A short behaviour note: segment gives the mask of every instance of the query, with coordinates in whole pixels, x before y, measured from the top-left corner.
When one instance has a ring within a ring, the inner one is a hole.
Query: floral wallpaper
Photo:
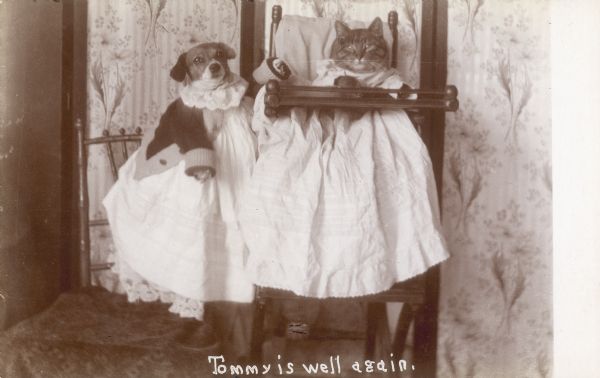
[[[446,235],[453,257],[442,266],[438,359],[439,377],[551,377],[552,355],[552,213],[549,26],[550,2],[543,0],[518,1],[502,0],[449,0],[448,81],[459,88],[460,108],[457,113],[447,115],[443,200],[443,218]]]
[[[90,136],[100,136],[105,129],[113,134],[122,128],[131,134],[138,127],[144,130],[155,126],[167,105],[178,96],[179,84],[170,78],[169,71],[176,62],[179,54],[199,43],[211,41],[223,41],[239,52],[240,0],[209,0],[205,1],[183,0],[88,0],[88,131]],[[90,214],[93,219],[102,217],[101,201],[113,182],[105,149],[91,147],[89,160]],[[97,227],[92,234],[92,261],[105,261],[113,248],[108,227]],[[105,271],[96,277],[106,286],[115,284],[112,274]],[[239,58],[229,62],[233,72],[239,72]]]

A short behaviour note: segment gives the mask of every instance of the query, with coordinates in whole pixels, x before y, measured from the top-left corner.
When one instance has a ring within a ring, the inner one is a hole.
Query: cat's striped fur
[[[383,34],[383,24],[380,18],[377,16],[367,29],[351,29],[344,23],[340,21],[335,21],[336,38],[332,46],[330,58],[334,61],[337,66],[345,70],[359,73],[372,72],[388,68],[388,49]]]

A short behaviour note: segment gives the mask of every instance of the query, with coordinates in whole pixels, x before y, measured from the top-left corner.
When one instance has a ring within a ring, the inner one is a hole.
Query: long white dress
[[[130,301],[141,299],[146,301],[159,300],[172,303],[170,310],[182,316],[203,319],[203,302],[219,300],[250,302],[253,298],[253,285],[245,277],[243,268],[246,249],[238,223],[238,209],[240,196],[250,177],[256,157],[256,141],[250,125],[252,102],[242,98],[247,84],[240,78],[243,88],[237,88],[237,92],[223,95],[222,100],[210,106],[211,110],[217,108],[224,109],[222,125],[213,143],[216,156],[216,176],[202,183],[184,173],[185,165],[183,160],[176,166],[161,173],[138,180],[134,179],[137,150],[119,170],[119,178],[103,201],[108,217],[116,249],[114,270],[118,273],[120,282]],[[200,99],[196,105],[207,105]]]
[[[264,87],[256,98],[253,125],[259,139],[259,155],[243,204],[240,217],[244,237],[249,249],[246,271],[257,285],[290,290],[299,295],[311,297],[350,297],[371,294],[385,290],[395,283],[419,274],[448,257],[441,230],[434,178],[430,159],[426,147],[403,110],[368,111],[353,120],[347,112],[308,111],[294,107],[287,116],[270,119],[264,116]],[[401,88],[402,81],[394,70],[358,76],[363,86]],[[319,69],[314,85],[332,85],[334,79],[345,73],[326,61]]]

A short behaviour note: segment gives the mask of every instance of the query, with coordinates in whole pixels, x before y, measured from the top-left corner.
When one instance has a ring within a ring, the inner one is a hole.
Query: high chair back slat
[[[119,135],[112,135],[105,129],[101,137],[91,138],[86,138],[86,129],[81,119],[77,119],[75,122],[77,149],[78,183],[79,247],[79,257],[80,285],[85,287],[91,285],[91,272],[110,268],[113,263],[104,263],[92,264],[91,260],[90,227],[109,225],[107,219],[89,219],[89,210],[88,165],[89,146],[96,145],[106,148],[107,156],[114,181],[118,178],[118,169],[130,157],[129,150],[139,148],[143,136],[140,128],[136,128],[133,134],[127,134],[124,129],[119,129]],[[121,145],[119,157],[116,153],[115,144]]]
[[[129,156],[126,142],[124,140],[122,143],[121,141],[122,150],[126,160]]]
[[[114,155],[114,151],[112,146],[113,142],[107,142],[106,145],[107,147],[111,170],[113,177],[115,180],[118,176],[118,170],[115,161]]]

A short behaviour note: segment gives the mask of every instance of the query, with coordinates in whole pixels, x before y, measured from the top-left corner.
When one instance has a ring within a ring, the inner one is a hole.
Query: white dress
[[[448,257],[440,225],[437,196],[431,163],[426,147],[403,110],[368,111],[355,120],[343,111],[317,111],[310,113],[301,108],[293,108],[287,116],[271,119],[264,117],[264,87],[256,98],[253,126],[259,137],[259,155],[241,211],[240,220],[249,252],[246,271],[257,285],[290,290],[299,295],[318,298],[362,296],[386,290],[392,285],[421,273]],[[402,81],[394,70],[359,76],[362,85],[401,88]],[[334,79],[344,73],[328,61],[320,66],[315,85],[332,85]]]
[[[184,317],[194,317],[201,320],[203,315],[203,302],[221,300],[248,302],[253,300],[253,286],[245,277],[243,267],[246,250],[238,223],[239,198],[250,177],[256,157],[256,141],[250,126],[252,103],[242,98],[247,83],[239,78],[242,88],[237,88],[237,92],[224,95],[210,109],[224,108],[223,123],[213,144],[216,156],[216,176],[202,183],[184,173],[185,164],[183,160],[176,166],[161,173],[138,180],[134,179],[137,150],[119,170],[119,178],[103,201],[108,217],[116,249],[114,270],[118,273],[120,282],[130,301],[140,300],[159,300],[172,303],[170,310]],[[185,95],[188,87],[182,89],[182,99],[190,101]],[[200,107],[207,104],[197,97],[196,102]]]

